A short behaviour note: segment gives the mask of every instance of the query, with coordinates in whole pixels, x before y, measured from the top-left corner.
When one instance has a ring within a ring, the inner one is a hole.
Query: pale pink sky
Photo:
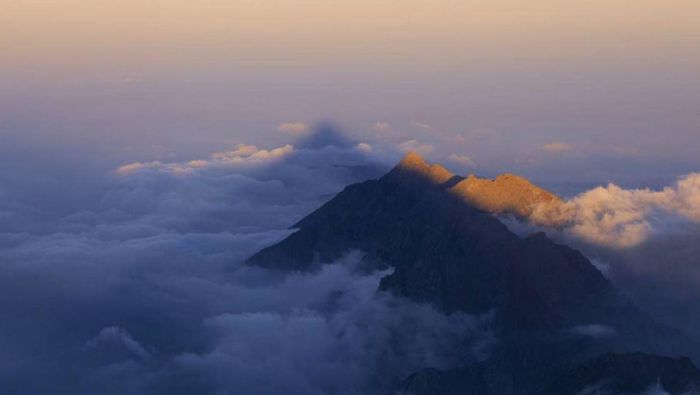
[[[642,163],[669,178],[700,165],[700,28],[700,3],[696,0],[603,0],[581,1],[543,0],[357,0],[135,1],[80,0],[18,1],[4,3],[0,19],[0,132],[7,140],[27,138],[85,145],[86,149],[107,153],[113,162],[193,155],[242,142],[272,147],[288,142],[291,136],[280,132],[278,125],[330,120],[343,125],[356,139],[396,146],[411,141],[433,147],[430,154],[437,160],[466,155],[485,173],[510,170],[539,175],[555,170],[564,177],[605,160],[610,175],[591,170],[590,178],[615,177]],[[376,123],[389,125],[378,132]]]

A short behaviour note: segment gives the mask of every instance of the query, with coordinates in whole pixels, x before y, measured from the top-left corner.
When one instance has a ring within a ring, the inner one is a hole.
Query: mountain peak
[[[434,184],[441,184],[446,182],[455,176],[454,174],[439,164],[428,164],[416,151],[409,151],[395,167],[392,173],[397,173],[402,174],[407,178],[411,176],[419,176]]]
[[[401,167],[412,168],[420,168],[428,166],[427,162],[423,159],[421,155],[414,151],[408,151],[397,165]]]

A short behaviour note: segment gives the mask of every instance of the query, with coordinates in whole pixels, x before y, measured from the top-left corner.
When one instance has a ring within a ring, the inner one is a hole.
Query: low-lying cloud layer
[[[365,150],[328,132],[296,144],[267,150],[245,145],[195,161],[135,163],[123,166],[110,176],[96,206],[57,218],[44,216],[38,208],[3,199],[0,209],[0,321],[0,381],[4,394],[45,394],[145,393],[368,394],[389,392],[403,377],[423,367],[449,368],[484,357],[494,341],[488,330],[490,318],[456,314],[445,316],[429,306],[415,304],[376,291],[385,271],[368,273],[356,267],[361,255],[356,252],[314,273],[286,275],[240,264],[249,254],[290,234],[287,228],[348,184],[383,174],[385,167],[370,160]]]
[[[362,394],[385,393],[405,376],[422,367],[448,368],[486,357],[495,340],[489,332],[490,316],[444,315],[434,309],[376,292],[383,271],[368,273],[358,269],[359,251],[314,273],[286,275],[240,264],[248,255],[290,234],[289,227],[349,184],[384,174],[388,167],[375,161],[383,146],[349,141],[327,129],[292,144],[267,149],[244,144],[194,160],[126,163],[91,186],[97,201],[76,210],[40,204],[0,190],[0,371],[3,394],[183,393],[215,393]],[[668,321],[699,335],[698,311],[700,268],[697,264],[699,234],[693,221],[700,221],[700,175],[691,174],[665,190],[626,190],[613,185],[585,192],[558,208],[540,208],[533,219],[539,223],[558,226],[570,242],[585,241],[578,245],[643,306]],[[616,336],[613,329],[590,325],[571,329],[580,336]],[[49,197],[64,180],[57,179],[31,193]],[[470,165],[462,156],[455,161]]]

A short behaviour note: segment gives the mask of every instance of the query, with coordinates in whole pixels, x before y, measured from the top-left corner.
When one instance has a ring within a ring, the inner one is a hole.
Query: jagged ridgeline
[[[441,166],[428,164],[417,154],[409,153],[388,173],[380,178],[348,186],[334,198],[293,226],[297,231],[281,242],[266,248],[249,258],[248,263],[278,270],[314,270],[320,265],[334,261],[350,251],[361,250],[368,267],[393,267],[393,272],[381,280],[380,290],[419,302],[429,303],[447,313],[494,314],[493,330],[500,342],[488,359],[477,364],[445,372],[427,370],[415,373],[404,382],[403,391],[418,394],[468,393],[485,394],[539,394],[544,393],[575,394],[587,386],[599,385],[601,390],[621,388],[629,381],[636,385],[653,385],[664,376],[668,391],[684,393],[698,389],[698,374],[691,362],[677,363],[647,354],[678,358],[684,355],[696,356],[697,345],[677,331],[654,321],[630,302],[579,252],[567,246],[555,243],[541,232],[522,239],[511,231],[493,214],[509,214],[526,219],[537,205],[562,203],[560,198],[520,177],[507,174],[492,180],[457,176]],[[639,377],[611,380],[622,372]],[[591,368],[596,366],[596,375],[587,373]]]

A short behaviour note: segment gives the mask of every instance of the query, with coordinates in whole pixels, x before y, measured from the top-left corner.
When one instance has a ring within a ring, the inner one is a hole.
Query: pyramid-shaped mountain
[[[248,260],[249,264],[282,270],[313,270],[320,265],[334,261],[351,251],[362,251],[368,267],[392,266],[394,272],[381,280],[380,289],[419,302],[430,303],[446,313],[494,314],[493,328],[502,345],[478,369],[479,393],[508,394],[532,393],[575,364],[604,353],[634,351],[677,356],[688,352],[691,342],[678,332],[655,322],[631,303],[578,251],[554,242],[541,232],[522,239],[511,231],[493,214],[508,213],[525,218],[536,204],[561,202],[559,198],[517,176],[504,175],[492,180],[456,176],[440,165],[428,165],[418,154],[410,153],[384,177],[348,186],[334,198],[293,226],[297,231],[284,240],[257,253]],[[596,330],[607,336],[574,335]]]

